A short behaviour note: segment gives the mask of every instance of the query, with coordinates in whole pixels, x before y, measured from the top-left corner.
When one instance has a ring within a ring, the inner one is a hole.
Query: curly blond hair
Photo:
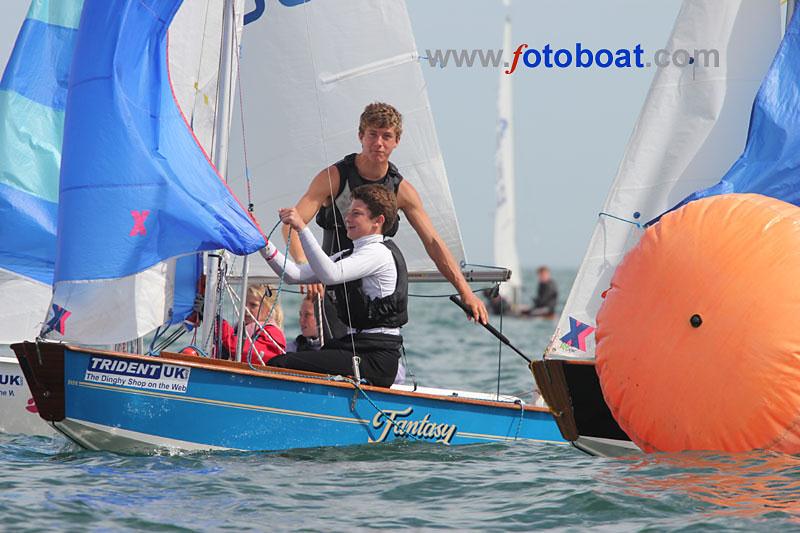
[[[282,330],[284,318],[283,310],[279,302],[277,302],[278,294],[274,287],[266,284],[254,284],[248,286],[247,292],[247,296],[257,298],[262,302],[261,307],[268,310],[274,306],[270,321]]]
[[[380,102],[374,102],[366,106],[360,117],[359,130],[359,136],[363,135],[367,127],[382,128],[394,128],[398,142],[402,133],[402,115],[392,106],[388,104]]]

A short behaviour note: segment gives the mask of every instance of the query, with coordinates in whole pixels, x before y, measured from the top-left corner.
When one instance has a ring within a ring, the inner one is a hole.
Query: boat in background
[[[716,183],[738,158],[745,143],[753,100],[778,46],[781,16],[778,3],[743,0],[720,2],[713,0],[685,0],[666,47],[667,51],[686,50],[705,51],[716,49],[719,53],[719,66],[704,64],[698,55],[685,68],[674,64],[658,69],[595,229],[552,340],[545,353],[544,360],[533,364],[538,386],[554,411],[563,436],[585,451],[600,455],[626,454],[638,449],[621,428],[606,405],[595,368],[595,318],[617,267],[624,256],[640,239],[645,223],[655,219],[694,192]]]
[[[511,278],[497,287],[503,314],[520,315],[524,309],[530,312],[530,306],[522,305],[522,294],[523,280],[518,255],[516,236],[516,210],[513,117],[513,98],[512,77],[504,72],[507,67],[501,66],[500,73],[497,106],[498,110],[497,131],[497,144],[495,160],[496,172],[495,197],[496,201],[494,221],[494,264],[509,269],[511,273]],[[512,32],[510,16],[506,16],[504,26],[503,49],[510,59],[512,49]],[[501,311],[492,299],[492,312]]]
[[[0,432],[12,434],[37,435],[43,435],[48,436],[57,434],[40,416],[33,395],[17,360],[13,353],[6,355],[0,353]]]
[[[155,0],[145,8],[136,0],[86,0],[71,78],[65,133],[53,309],[44,332],[51,340],[13,344],[43,418],[69,438],[85,448],[138,453],[183,450],[278,450],[302,447],[346,445],[404,439],[454,444],[494,441],[564,442],[548,409],[507,396],[418,387],[375,388],[347,376],[329,376],[163,352],[156,357],[72,345],[87,338],[119,343],[161,315],[169,295],[170,267],[146,276],[148,295],[120,293],[118,280],[139,276],[179,255],[220,248],[241,256],[263,246],[263,236],[221,182],[181,112],[184,107],[171,80],[174,34],[167,50],[167,28],[181,0]],[[275,5],[268,15],[289,36],[306,35],[307,28],[337,28],[355,50],[378,57],[348,56],[354,65],[325,77],[314,76],[302,88],[324,101],[322,117],[337,115],[345,108],[332,96],[342,92],[357,109],[377,97],[393,101],[394,93],[411,112],[403,140],[420,159],[412,161],[415,179],[442,198],[450,198],[445,183],[436,176],[443,169],[404,2],[362,0]],[[218,48],[235,51],[242,5],[226,0]],[[312,124],[295,124],[303,139],[288,131],[281,132],[306,151],[301,141],[321,142],[323,154],[328,148],[326,136],[311,135]],[[334,57],[345,56],[314,31],[307,37]],[[236,73],[223,67],[219,74],[219,94],[230,94],[230,80]],[[342,65],[306,59],[291,66],[301,72],[316,65]],[[356,138],[356,123],[334,134],[353,143]],[[106,309],[117,306],[115,314],[95,319],[94,301]],[[128,321],[94,333],[92,321]],[[213,146],[227,145],[217,127]],[[354,93],[359,88],[384,88],[374,94]],[[173,204],[168,200],[188,198],[198,205]],[[98,278],[86,294],[82,280]],[[90,226],[83,217],[105,214]],[[365,39],[364,46],[352,46],[357,38]],[[457,226],[450,226],[450,237],[458,234]],[[229,288],[220,275],[220,291]],[[385,43],[388,50],[380,50],[373,43]],[[200,24],[193,31],[209,31]]]

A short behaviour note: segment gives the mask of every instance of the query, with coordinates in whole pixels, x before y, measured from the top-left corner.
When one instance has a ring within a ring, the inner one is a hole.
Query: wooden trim
[[[569,441],[575,441],[578,437],[578,430],[575,418],[569,389],[564,372],[563,361],[553,360],[537,360],[530,363],[530,368],[533,373],[540,391],[547,404],[551,407],[551,411],[564,438]]]
[[[171,362],[194,368],[200,368],[216,372],[227,371],[238,374],[303,383],[309,383],[347,389],[354,389],[350,383],[330,381],[325,375],[304,371],[272,367],[267,371],[254,370],[246,363],[218,359],[202,358],[198,356],[168,352],[164,352],[158,357],[136,354],[123,353],[104,350],[97,350],[71,345],[65,345],[70,350],[83,353],[120,357],[152,362],[154,360]],[[519,411],[521,407],[517,404],[452,396],[441,396],[423,393],[397,390],[369,385],[361,385],[364,390],[370,392],[378,392],[391,395],[451,402],[472,405],[505,408]],[[524,405],[524,411],[529,412],[537,412],[550,413],[550,409],[528,405]]]
[[[55,422],[63,420],[65,416],[64,356],[64,349],[63,345],[48,343],[42,343],[25,342],[11,345],[17,357],[26,380],[34,398],[40,417],[46,421]]]

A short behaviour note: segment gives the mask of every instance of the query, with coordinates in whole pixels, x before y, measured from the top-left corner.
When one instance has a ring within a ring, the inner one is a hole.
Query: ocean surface
[[[248,530],[267,531],[306,530],[339,531],[377,528],[483,530],[675,530],[746,531],[779,528],[800,530],[800,458],[776,454],[664,454],[613,459],[592,458],[565,444],[486,444],[451,447],[415,442],[304,450],[281,453],[209,453],[173,456],[125,456],[81,450],[61,438],[0,435],[0,530]],[[498,343],[484,329],[466,322],[461,311],[446,299],[448,285],[413,285],[411,305],[411,323],[404,331],[409,363],[420,384],[493,392],[498,388]],[[503,331],[525,354],[539,356],[553,333],[554,321],[503,319]],[[521,359],[505,347],[500,354],[500,391],[529,398],[533,379]],[[287,335],[297,335],[297,295],[286,295]],[[563,303],[575,271],[555,271]]]

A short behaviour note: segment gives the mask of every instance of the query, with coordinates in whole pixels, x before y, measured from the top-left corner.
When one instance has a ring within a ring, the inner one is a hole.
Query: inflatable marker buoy
[[[611,285],[597,317],[597,369],[604,397],[614,417],[635,443],[645,451],[717,450],[730,452],[765,449],[792,454],[800,453],[800,208],[775,199],[753,194],[732,194],[697,200],[663,217],[659,223],[647,229],[637,246],[628,253],[614,274]]]

